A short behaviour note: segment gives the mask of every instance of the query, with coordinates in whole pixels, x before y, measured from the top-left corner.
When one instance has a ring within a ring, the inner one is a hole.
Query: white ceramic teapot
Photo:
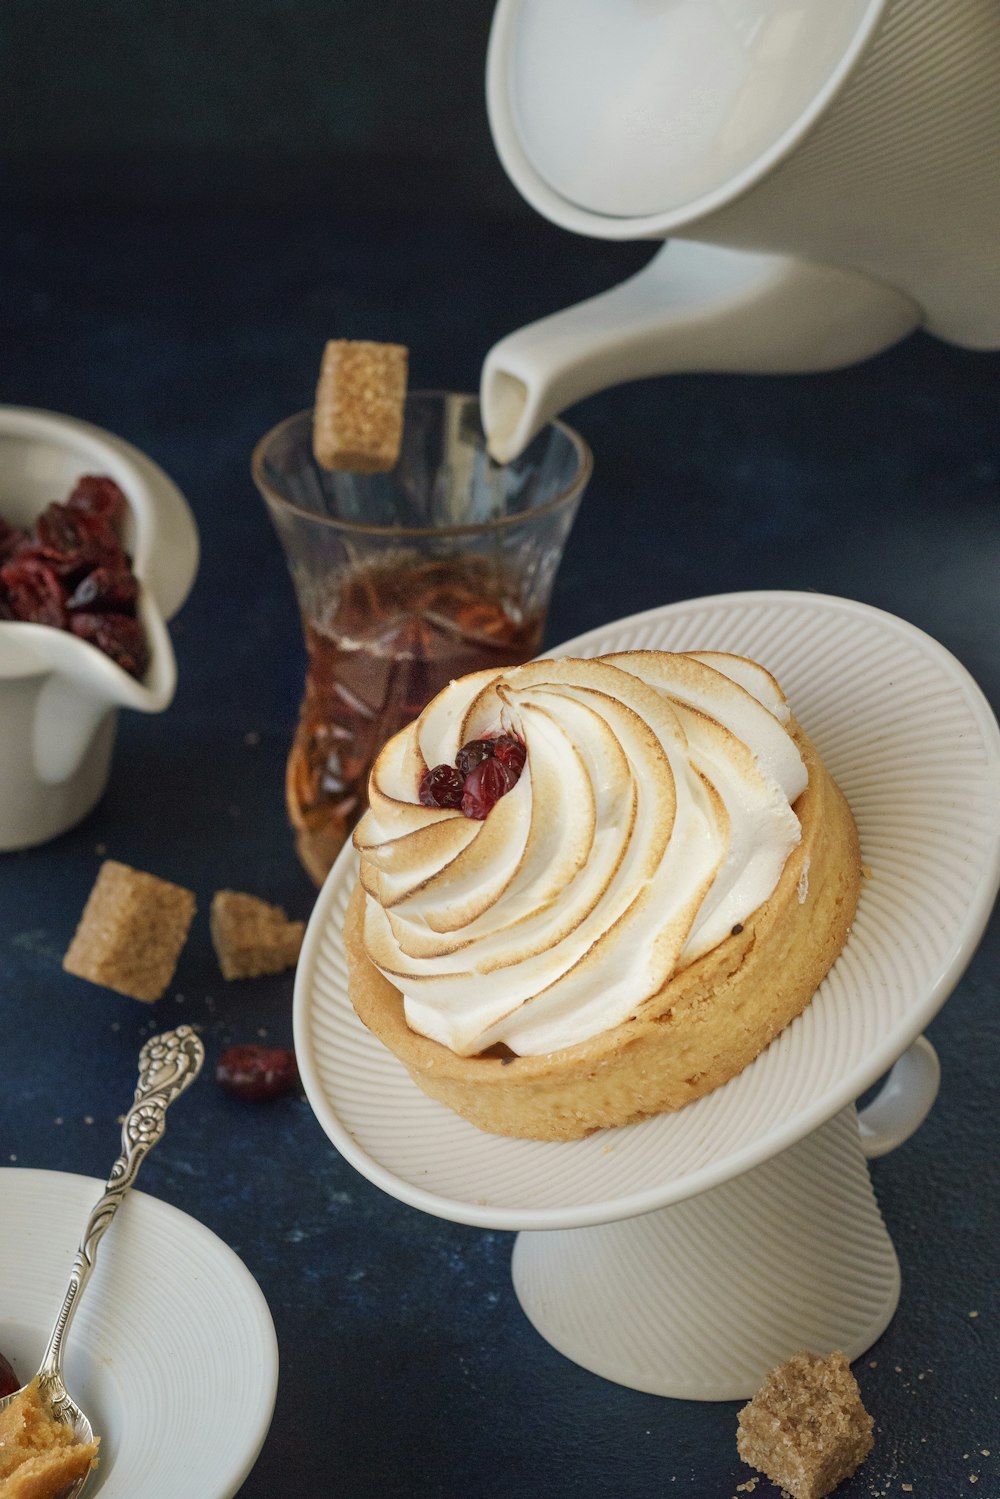
[[[608,239],[670,239],[643,270],[617,288],[513,333],[489,351],[481,377],[483,418],[494,457],[509,461],[556,412],[596,390],[639,376],[697,370],[769,373],[831,369],[870,356],[918,327],[968,348],[1000,348],[1000,9],[995,0],[498,0],[489,47],[487,91],[491,128],[503,164],[525,199],[557,225]]]

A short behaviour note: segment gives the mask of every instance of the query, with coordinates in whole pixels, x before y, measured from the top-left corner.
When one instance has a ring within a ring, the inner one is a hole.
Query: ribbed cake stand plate
[[[485,1135],[420,1092],[394,1057],[361,1025],[349,1001],[340,929],[357,866],[349,846],[329,873],[310,921],[296,979],[294,1036],[307,1097],[334,1146],[364,1175],[395,1197],[431,1213],[475,1226],[520,1230],[513,1257],[514,1286],[529,1318],[553,1345],[589,1369],[635,1388],[689,1398],[740,1398],[753,1391],[765,1370],[800,1346],[857,1356],[884,1330],[899,1297],[899,1266],[873,1196],[865,1159],[905,1140],[930,1108],[937,1085],[937,1058],[919,1035],[949,995],[976,948],[1000,885],[1000,730],[976,682],[938,642],[896,617],[847,599],[790,592],[749,592],[683,602],[627,618],[569,642],[553,654],[590,656],[625,649],[718,649],[750,656],[771,669],[854,809],[867,873],[848,944],[807,1009],[737,1079],[679,1112],[568,1144],[521,1141]],[[891,1080],[859,1120],[853,1101],[892,1067]]]

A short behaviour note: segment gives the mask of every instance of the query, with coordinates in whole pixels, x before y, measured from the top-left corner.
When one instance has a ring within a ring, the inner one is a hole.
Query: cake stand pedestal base
[[[852,1361],[868,1349],[889,1323],[899,1299],[899,1263],[875,1200],[853,1104],[785,1152],[701,1195],[639,1217],[593,1227],[518,1233],[511,1264],[515,1291],[528,1318],[543,1337],[561,1353],[596,1374],[638,1390],[689,1400],[748,1399],[769,1370],[802,1348],[824,1355],[838,1348]]]

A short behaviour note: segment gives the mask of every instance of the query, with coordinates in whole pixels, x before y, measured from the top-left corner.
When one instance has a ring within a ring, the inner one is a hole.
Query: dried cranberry
[[[294,1051],[251,1044],[231,1046],[223,1052],[216,1066],[216,1081],[225,1092],[248,1101],[270,1100],[287,1094],[298,1086],[298,1072]]]
[[[418,792],[420,804],[430,807],[459,809],[462,805],[464,779],[458,770],[446,764],[441,764],[428,770],[421,779]]]
[[[478,766],[494,756],[496,740],[481,738],[467,742],[458,752],[456,756],[456,765],[459,772],[465,778]]]
[[[526,761],[526,747],[517,737],[510,735],[500,735],[494,742],[494,757],[514,772],[515,777],[519,777]]]
[[[0,576],[13,617],[21,621],[45,624],[63,628],[66,622],[65,591],[61,582],[50,564],[36,557],[22,553],[0,567]]]
[[[68,506],[53,502],[36,519],[31,548],[38,556],[51,563],[62,573],[78,570],[87,565],[90,558],[89,544],[92,539],[86,527]]]
[[[509,767],[496,758],[490,758],[475,766],[466,778],[461,803],[462,811],[467,817],[482,821],[498,800],[516,784],[517,777]]]
[[[99,566],[94,568],[82,578],[67,601],[66,608],[71,611],[81,609],[99,612],[117,612],[131,615],[135,613],[138,591],[136,578],[127,567]]]
[[[66,502],[69,507],[93,522],[98,521],[116,534],[120,534],[128,508],[125,494],[114,480],[106,476],[85,475],[80,478]]]
[[[20,1388],[20,1381],[8,1360],[0,1353],[0,1399],[12,1394]]]
[[[70,616],[69,627],[75,635],[95,645],[126,671],[138,679],[144,675],[149,663],[149,652],[142,628],[136,619],[120,613],[95,613],[79,611]]]

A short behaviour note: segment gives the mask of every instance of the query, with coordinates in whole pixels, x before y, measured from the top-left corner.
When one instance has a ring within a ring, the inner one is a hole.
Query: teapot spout
[[[549,420],[580,399],[624,381],[669,373],[769,373],[814,372],[842,367],[881,352],[920,325],[924,317],[918,305],[902,293],[860,273],[794,257],[743,251],[678,240],[668,241],[639,273],[607,292],[517,330],[497,343],[484,360],[479,398],[489,452],[499,463],[514,460]]]

